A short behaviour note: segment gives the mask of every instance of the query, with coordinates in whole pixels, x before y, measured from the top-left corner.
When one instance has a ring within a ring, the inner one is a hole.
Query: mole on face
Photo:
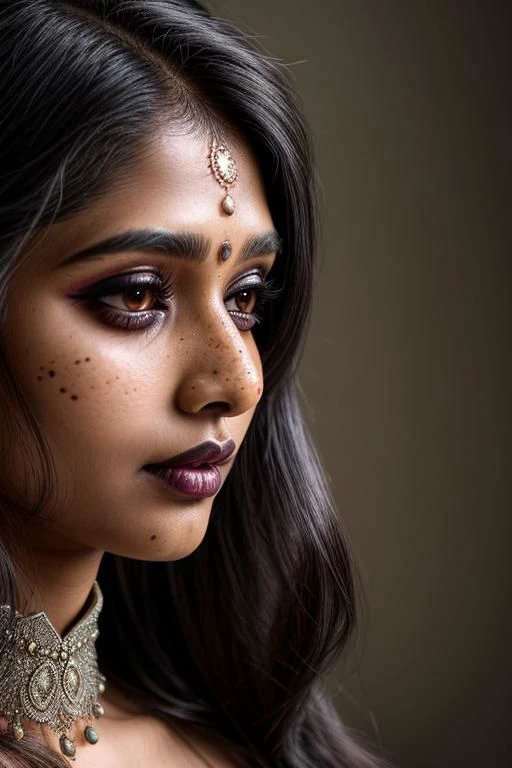
[[[155,534],[153,534],[152,536],[151,534],[150,540],[155,540],[157,538]]]
[[[68,390],[64,387],[61,387],[59,391],[61,392],[59,393],[66,393],[67,391]]]
[[[72,394],[71,399],[74,401],[78,400],[78,396],[77,395],[73,395]]]
[[[55,378],[56,372],[52,369],[53,370],[49,370],[48,375],[53,378],[54,376]]]

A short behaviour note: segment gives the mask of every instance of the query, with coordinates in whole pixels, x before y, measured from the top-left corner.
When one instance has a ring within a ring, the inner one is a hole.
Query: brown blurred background
[[[323,195],[323,245],[314,316],[301,374],[309,418],[360,567],[367,595],[367,618],[357,644],[340,670],[337,702],[346,722],[366,735],[402,768],[489,768],[512,764],[510,584],[508,554],[511,543],[508,335],[510,324],[511,194],[511,4],[506,2],[319,0],[210,0],[210,8],[260,36],[265,47],[289,65],[314,133]]]

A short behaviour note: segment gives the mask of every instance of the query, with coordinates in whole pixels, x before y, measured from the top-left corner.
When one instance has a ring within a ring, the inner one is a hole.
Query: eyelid
[[[78,296],[82,297],[96,293],[111,281],[120,280],[129,281],[133,276],[144,275],[147,283],[151,280],[148,276],[156,278],[155,282],[159,280],[163,282],[170,283],[174,283],[174,272],[171,268],[170,262],[159,265],[138,263],[132,267],[128,265],[116,269],[112,266],[108,273],[81,281],[70,289],[67,295],[71,298]]]
[[[229,297],[239,290],[248,289],[246,288],[261,286],[264,282],[266,278],[264,270],[260,269],[255,269],[248,273],[243,274],[230,283],[225,292],[226,297]]]

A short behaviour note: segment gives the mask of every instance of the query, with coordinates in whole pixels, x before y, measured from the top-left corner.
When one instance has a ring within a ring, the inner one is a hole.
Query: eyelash
[[[174,296],[171,277],[168,273],[137,272],[114,277],[86,289],[73,297],[78,303],[84,303],[105,323],[124,330],[134,331],[147,329],[158,320],[162,321]],[[259,313],[266,302],[279,296],[280,290],[274,288],[271,281],[264,279],[257,283],[247,281],[247,274],[245,285],[242,278],[233,285],[239,289],[227,294],[225,303],[244,293],[256,292],[256,301],[254,309],[250,313],[236,310],[228,310],[238,329],[244,331],[250,330],[263,319]],[[102,297],[116,297],[125,295],[131,287],[151,292],[156,301],[156,306],[149,310],[134,311],[117,309],[101,301]],[[254,279],[258,273],[250,273]]]

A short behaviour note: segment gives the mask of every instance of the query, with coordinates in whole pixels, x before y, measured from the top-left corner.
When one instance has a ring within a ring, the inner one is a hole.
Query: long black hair
[[[228,22],[212,17],[194,0],[11,0],[0,5],[0,298],[4,308],[9,279],[30,238],[49,224],[87,206],[128,170],[152,131],[172,120],[212,135],[231,125],[255,152],[264,181],[268,204],[283,247],[272,273],[282,292],[269,306],[255,336],[263,362],[265,390],[233,468],[215,502],[206,536],[195,552],[181,561],[150,563],[105,554],[98,577],[105,599],[98,649],[100,668],[117,686],[154,715],[221,741],[241,766],[292,768],[369,768],[377,765],[340,722],[321,682],[349,638],[355,622],[353,568],[328,489],[300,413],[295,376],[310,311],[316,234],[315,195],[309,138],[284,68],[258,49]],[[37,514],[56,479],[43,434],[2,358],[0,398],[20,407],[5,409],[4,418],[28,424],[37,446],[42,479],[39,508],[21,508],[0,485],[0,603],[16,604],[15,542],[24,516]],[[21,766],[63,766],[63,760],[29,737],[18,743],[5,733],[0,736],[0,758]]]

